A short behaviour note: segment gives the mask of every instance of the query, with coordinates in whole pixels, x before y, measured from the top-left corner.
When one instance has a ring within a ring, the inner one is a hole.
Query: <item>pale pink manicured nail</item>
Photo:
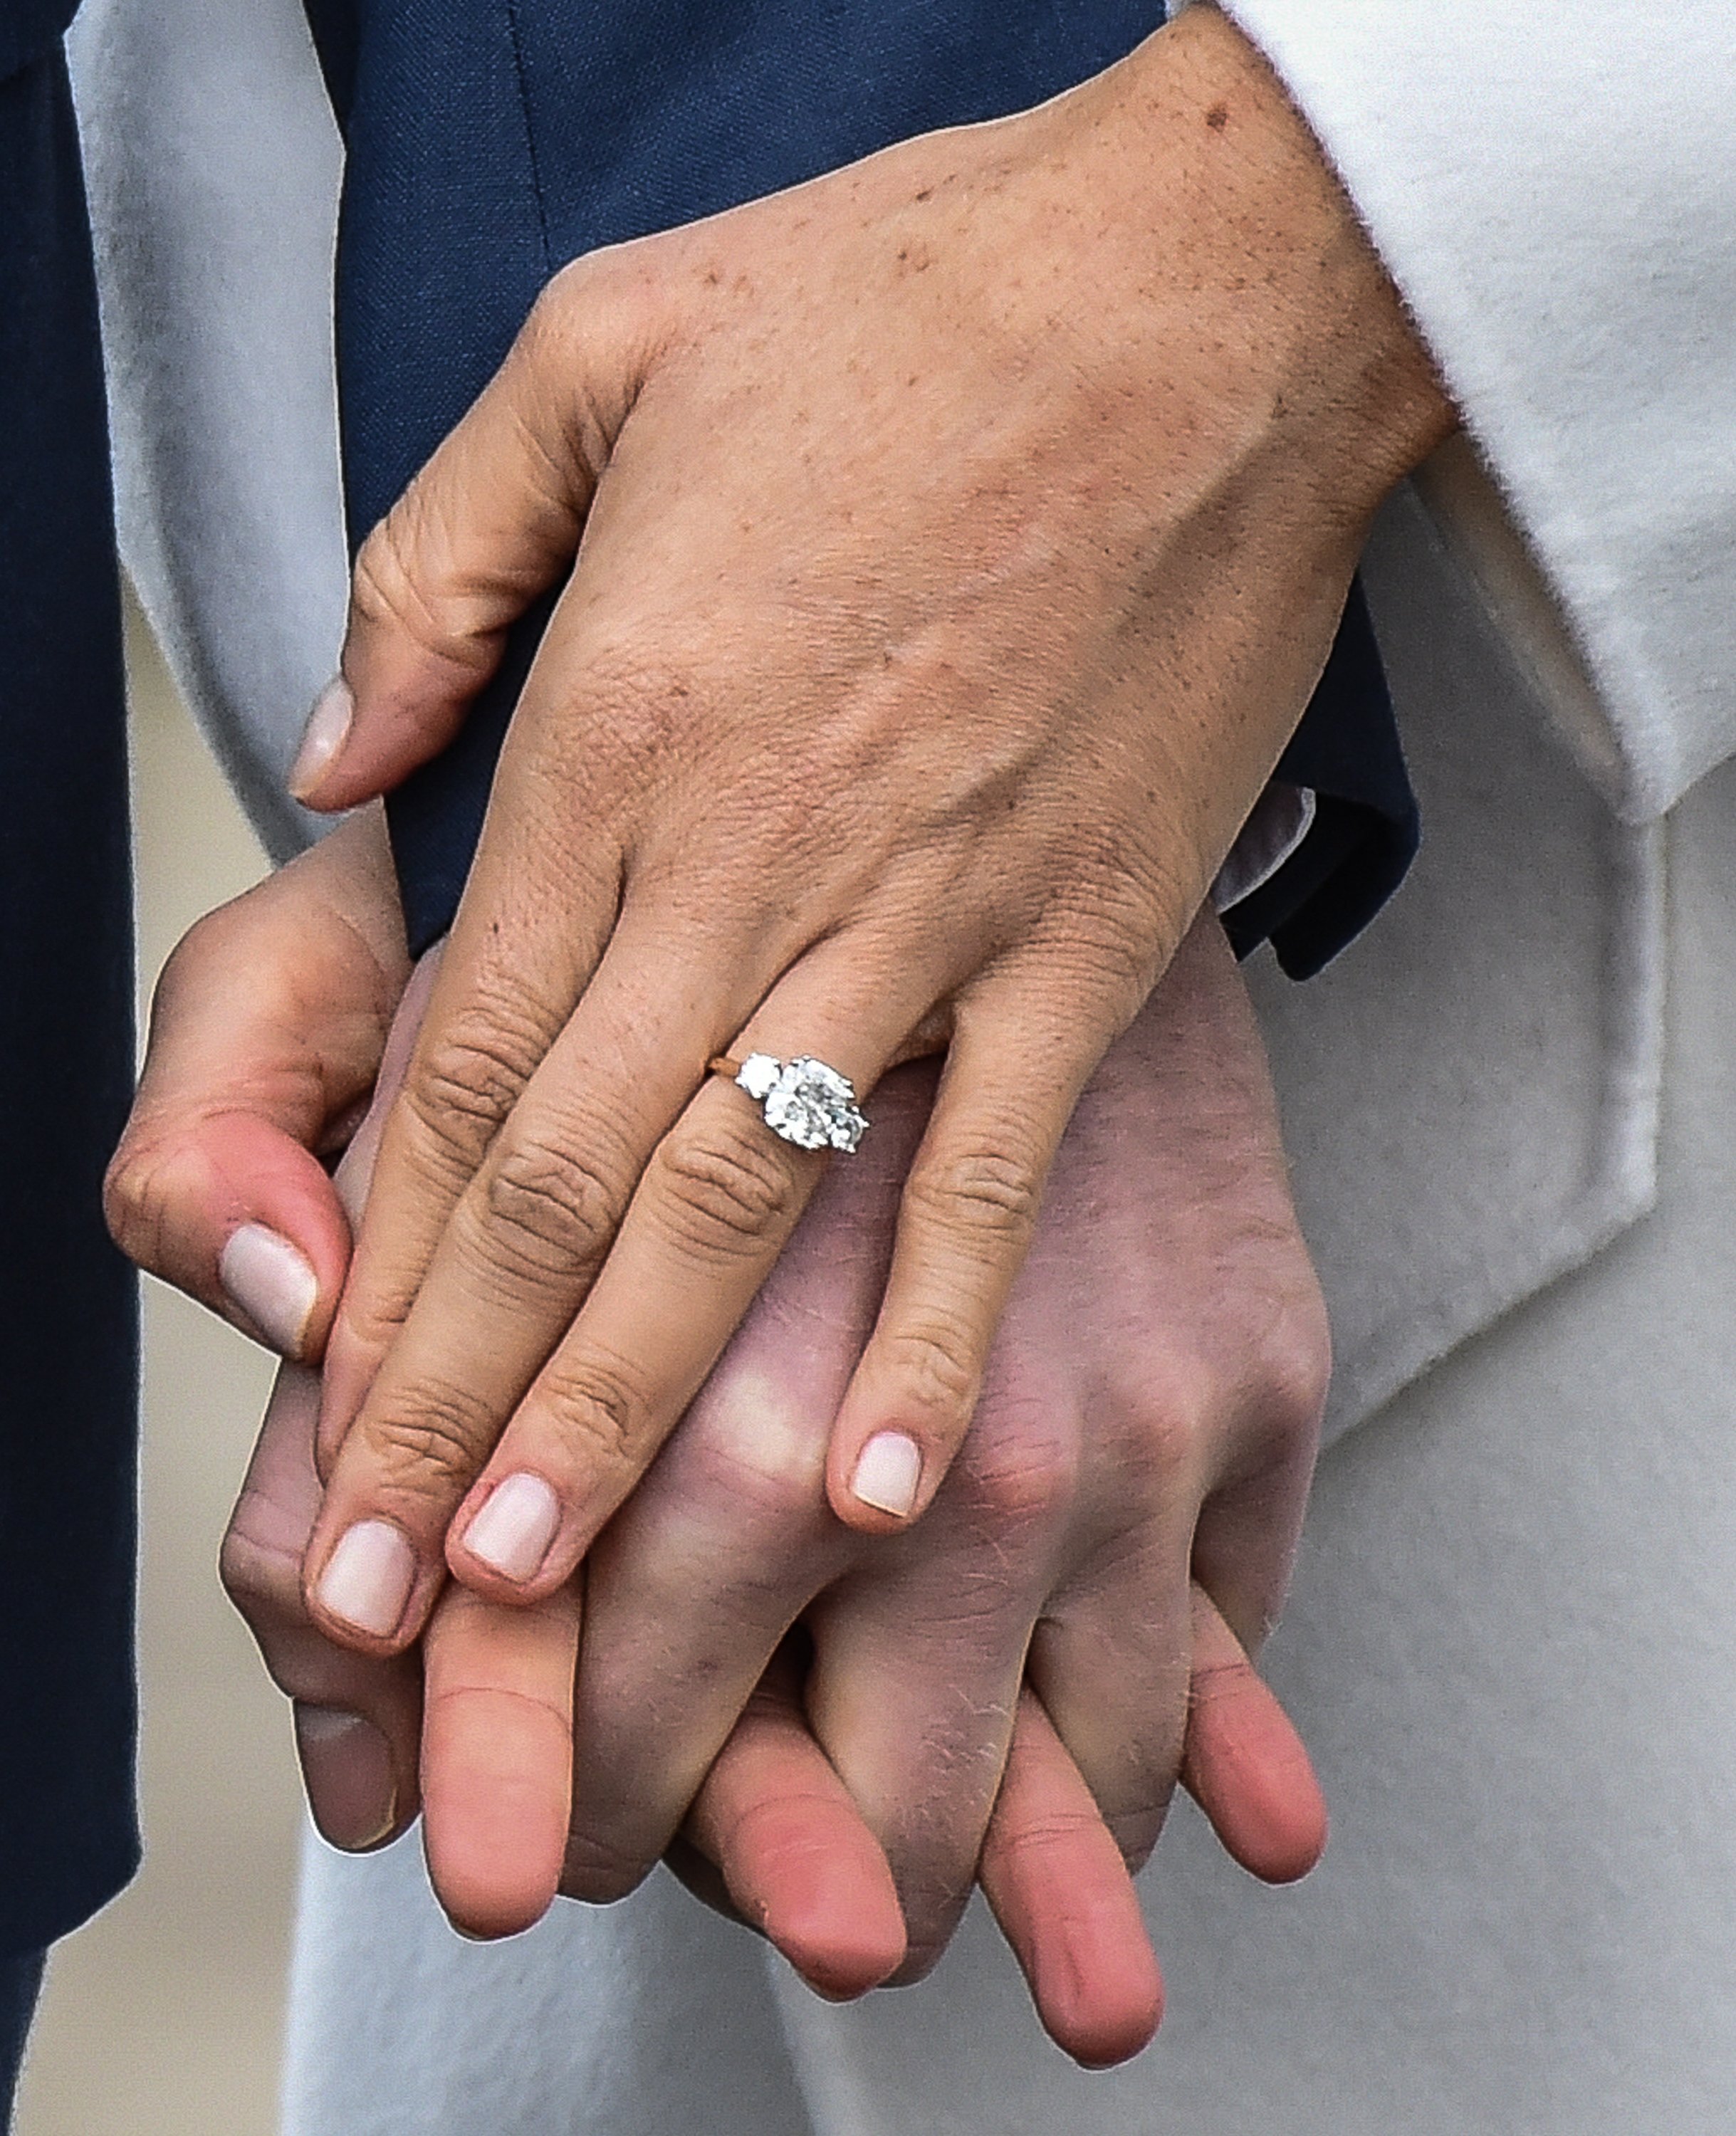
[[[909,1514],[914,1507],[921,1472],[921,1452],[914,1440],[901,1432],[884,1431],[871,1438],[860,1451],[852,1481],[852,1493],[864,1504],[899,1517]]]
[[[299,799],[315,784],[342,748],[353,724],[355,708],[353,692],[341,675],[328,684],[315,701],[287,782],[290,794]]]
[[[552,1487],[542,1478],[525,1472],[508,1476],[497,1485],[463,1532],[463,1547],[502,1577],[516,1582],[528,1580],[539,1569],[559,1528],[562,1514],[560,1502]]]
[[[229,1298],[282,1354],[291,1358],[299,1357],[308,1324],[318,1300],[318,1279],[310,1264],[289,1240],[264,1225],[247,1222],[231,1234],[217,1263],[220,1282]]]
[[[390,1637],[401,1622],[416,1575],[416,1557],[407,1537],[390,1522],[372,1518],[355,1524],[342,1536],[329,1560],[317,1589],[321,1605],[332,1615],[363,1632],[381,1638]]]

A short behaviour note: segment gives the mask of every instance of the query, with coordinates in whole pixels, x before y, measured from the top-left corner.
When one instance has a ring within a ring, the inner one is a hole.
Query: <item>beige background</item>
[[[147,1863],[135,1886],[55,1954],[21,2095],[17,2136],[266,2136],[273,2128],[299,1810],[287,1709],[262,1674],[244,1629],[221,1598],[214,1569],[217,1544],[270,1378],[270,1362],[197,1306],[151,1284],[146,1296],[141,1637],[143,1701],[142,1776]],[[130,626],[143,998],[168,951],[192,919],[257,879],[265,862],[175,695],[137,619]]]

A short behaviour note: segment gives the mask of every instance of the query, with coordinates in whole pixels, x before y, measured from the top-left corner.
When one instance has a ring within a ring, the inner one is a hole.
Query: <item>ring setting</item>
[[[846,1153],[854,1153],[870,1124],[858,1106],[851,1080],[815,1057],[800,1055],[785,1061],[764,1053],[752,1053],[738,1061],[722,1056],[708,1063],[709,1073],[726,1075],[760,1104],[767,1126],[782,1139],[805,1150],[830,1149]]]

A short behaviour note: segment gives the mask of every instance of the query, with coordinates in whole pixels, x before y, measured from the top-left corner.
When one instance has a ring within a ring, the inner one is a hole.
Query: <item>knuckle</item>
[[[954,1233],[988,1243],[1019,1245],[1028,1240],[1034,1226],[1041,1191],[1034,1170],[1023,1160],[997,1151],[974,1148],[952,1153],[941,1161],[920,1167],[912,1173],[904,1192],[907,1204],[914,1212]]]
[[[965,1330],[956,1322],[938,1318],[900,1329],[891,1339],[888,1358],[902,1399],[926,1415],[944,1419],[962,1428],[974,1410],[980,1381],[980,1359]]]
[[[654,1202],[673,1241],[690,1256],[705,1262],[735,1261],[783,1238],[799,1211],[800,1196],[788,1163],[748,1129],[714,1119],[702,1131],[677,1129],[660,1146],[653,1165]]]
[[[489,659],[488,644],[470,636],[460,619],[443,614],[440,604],[425,590],[416,553],[428,514],[425,482],[418,476],[387,517],[371,530],[357,553],[352,580],[351,603],[353,621],[371,631],[400,634],[424,654],[458,668],[467,680],[484,671]]]
[[[416,1056],[405,1082],[403,1100],[437,1158],[469,1175],[513,1107],[546,1048],[544,1036],[492,1014],[469,1014]]]
[[[619,1363],[591,1356],[568,1359],[557,1356],[545,1365],[531,1396],[539,1419],[586,1468],[607,1472],[636,1471],[644,1439],[646,1403],[628,1371]]]
[[[515,353],[534,368],[546,361],[565,365],[571,355],[574,336],[582,333],[586,318],[601,295],[597,265],[591,255],[582,255],[562,265],[543,285],[530,307],[515,345]]]
[[[257,1541],[232,1528],[225,1534],[219,1552],[219,1579],[226,1594],[251,1626],[261,1618],[300,1609],[299,1559],[287,1552],[264,1550]]]
[[[212,1178],[198,1141],[199,1123],[186,1134],[165,1121],[156,1130],[130,1125],[105,1174],[101,1205],[106,1226],[116,1245],[139,1266],[208,1298],[207,1272],[194,1266],[194,1250],[205,1232],[200,1213],[208,1202]]]
[[[1039,967],[1043,992],[1054,998],[1103,1003],[1117,1027],[1130,1021],[1150,993],[1160,973],[1165,944],[1179,935],[1164,923],[1170,908],[1184,909],[1179,886],[1154,886],[1130,873],[1123,855],[1082,866],[1053,904],[1038,934],[1033,978]]]
[[[1276,1318],[1261,1351],[1261,1371],[1264,1396],[1262,1406],[1282,1436],[1312,1435],[1319,1428],[1333,1370],[1330,1333],[1324,1302],[1317,1284],[1311,1283],[1307,1294],[1297,1299]]]
[[[1136,1396],[1135,1406],[1143,1503],[1162,1502],[1187,1489],[1208,1450],[1221,1400],[1217,1373],[1211,1367],[1174,1357],[1155,1362]]]
[[[732,1524],[739,1533],[751,1535],[769,1531],[788,1544],[825,1512],[824,1476],[827,1447],[824,1432],[804,1431],[788,1425],[775,1411],[768,1420],[759,1403],[736,1409],[714,1423],[702,1453],[706,1495],[731,1507]]]
[[[165,1188],[163,1153],[160,1148],[129,1131],[108,1168],[103,1183],[103,1208],[107,1227],[116,1245],[130,1258],[145,1266],[155,1268],[160,1257],[160,1240],[167,1213],[168,1194]]]
[[[587,1282],[601,1264],[617,1226],[620,1202],[617,1193],[593,1166],[547,1143],[517,1145],[502,1153],[488,1180],[484,1202],[497,1250],[504,1250],[535,1274],[577,1274]]]
[[[1052,1527],[1063,1518],[1073,1502],[1077,1483],[1077,1462],[1058,1440],[1033,1445],[997,1448],[970,1461],[969,1480],[974,1507],[980,1517],[1000,1532]]]
[[[389,1494],[406,1493],[422,1498],[445,1498],[455,1488],[466,1487],[498,1435],[498,1421],[487,1415],[478,1401],[457,1387],[423,1381],[393,1393],[388,1404],[364,1418],[360,1430],[372,1478]]]
[[[1003,1868],[1031,1856],[1072,1848],[1082,1840],[1090,1842],[1101,1831],[1103,1821],[1096,1812],[1082,1809],[1075,1811],[1053,1810],[1043,1816],[1025,1818],[1016,1824],[991,1826],[990,1839],[984,1852]]]

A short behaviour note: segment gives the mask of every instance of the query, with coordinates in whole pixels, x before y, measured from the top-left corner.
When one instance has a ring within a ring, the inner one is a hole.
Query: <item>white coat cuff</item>
[[[1614,806],[1632,818],[1658,813],[1736,745],[1736,41],[1727,0],[1634,0],[1612,12],[1558,0],[1221,0],[1226,12],[1265,52],[1330,156],[1424,337],[1557,606],[1591,702],[1559,715],[1567,740]],[[1454,527],[1451,492],[1447,516],[1483,592],[1498,610],[1513,585],[1510,556],[1483,569],[1476,526]],[[1497,616],[1526,639],[1524,614]]]

